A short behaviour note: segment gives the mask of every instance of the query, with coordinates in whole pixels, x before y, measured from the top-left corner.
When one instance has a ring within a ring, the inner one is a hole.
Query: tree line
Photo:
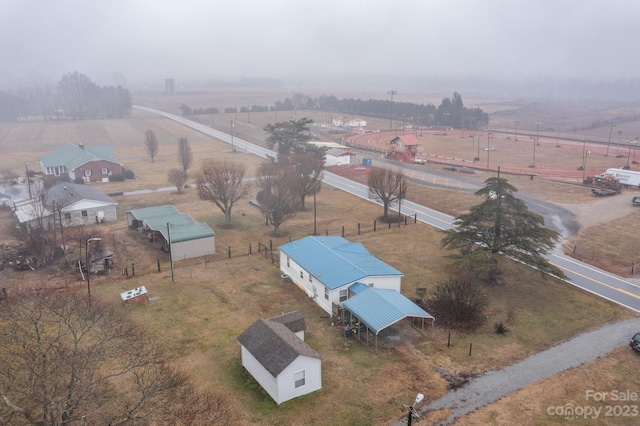
[[[370,99],[366,100],[350,98],[340,99],[332,95],[322,95],[316,98],[297,93],[291,98],[287,97],[282,101],[276,101],[272,106],[256,105],[224,108],[224,113],[236,113],[278,111],[292,111],[297,109],[330,111],[337,114],[357,115],[395,120],[426,127],[439,126],[437,127],[479,129],[489,126],[489,115],[480,108],[471,108],[465,107],[461,96],[458,92],[454,92],[451,98],[447,97],[443,98],[439,107],[432,104],[419,104],[408,102],[393,102],[389,100]],[[221,111],[214,107],[193,108],[182,103],[180,110],[182,115],[217,114]]]
[[[129,115],[132,105],[132,99],[128,89],[118,86],[100,86],[94,82],[87,76],[81,73],[73,72],[62,77],[55,88],[48,86],[40,86],[25,88],[14,92],[0,91],[0,121],[7,122],[13,122],[22,119],[30,119],[45,120],[54,119],[123,118]]]

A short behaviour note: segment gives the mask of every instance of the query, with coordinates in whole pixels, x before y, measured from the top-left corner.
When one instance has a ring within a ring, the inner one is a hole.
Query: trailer
[[[605,173],[599,176],[607,174],[611,175],[620,182],[623,187],[633,187],[640,188],[640,172],[622,169],[614,168],[609,168]]]

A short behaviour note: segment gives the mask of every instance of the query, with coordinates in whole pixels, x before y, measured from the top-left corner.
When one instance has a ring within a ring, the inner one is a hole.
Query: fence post
[[[632,269],[631,271],[632,275],[635,274],[636,264],[635,260],[632,265]]]
[[[357,225],[357,235],[360,235],[361,225],[359,222]]]
[[[345,234],[344,224],[342,227],[342,238],[344,238]]]
[[[132,277],[135,277],[135,267],[133,261],[131,265]]]
[[[249,253],[251,256],[252,252],[252,245],[250,241],[249,246]]]
[[[374,232],[376,232],[377,220],[374,220],[373,228]]]
[[[270,243],[269,248],[271,250],[273,250],[272,243],[272,239],[270,239]]]
[[[418,223],[417,222],[417,214],[418,213],[414,214],[414,224]]]
[[[231,248],[232,247],[228,246],[228,257],[230,260],[231,256]]]
[[[408,220],[407,216],[404,216],[404,224],[406,227],[407,223],[407,218]]]
[[[158,258],[157,260],[157,271],[160,272],[161,272],[160,262]]]
[[[326,236],[330,235],[329,234],[328,229],[326,229]]]
[[[576,252],[576,244],[574,244],[573,249],[573,254],[577,253]]]
[[[470,342],[469,353],[469,357],[471,356],[472,350],[472,342]]]
[[[391,222],[388,222],[388,229],[391,229]]]

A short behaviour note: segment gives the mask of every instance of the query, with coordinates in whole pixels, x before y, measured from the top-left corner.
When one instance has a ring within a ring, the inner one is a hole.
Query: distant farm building
[[[413,163],[415,158],[418,153],[418,148],[422,142],[414,135],[400,135],[392,139],[389,143],[390,146],[387,151],[386,156],[397,161]]]
[[[77,145],[68,143],[50,153],[46,156],[39,159],[44,181],[50,183],[57,181],[73,181],[80,177],[85,183],[92,182],[108,182],[109,176],[123,173],[124,169],[123,165],[117,161],[115,152],[111,146],[104,145],[98,146],[86,146],[81,143]]]

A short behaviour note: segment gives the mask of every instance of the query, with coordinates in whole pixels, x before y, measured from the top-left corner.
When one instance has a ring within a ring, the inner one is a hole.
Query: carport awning
[[[407,317],[424,318],[433,320],[435,318],[397,291],[389,289],[380,289],[369,287],[344,302],[343,306],[367,326],[372,331],[377,335],[382,330]]]

